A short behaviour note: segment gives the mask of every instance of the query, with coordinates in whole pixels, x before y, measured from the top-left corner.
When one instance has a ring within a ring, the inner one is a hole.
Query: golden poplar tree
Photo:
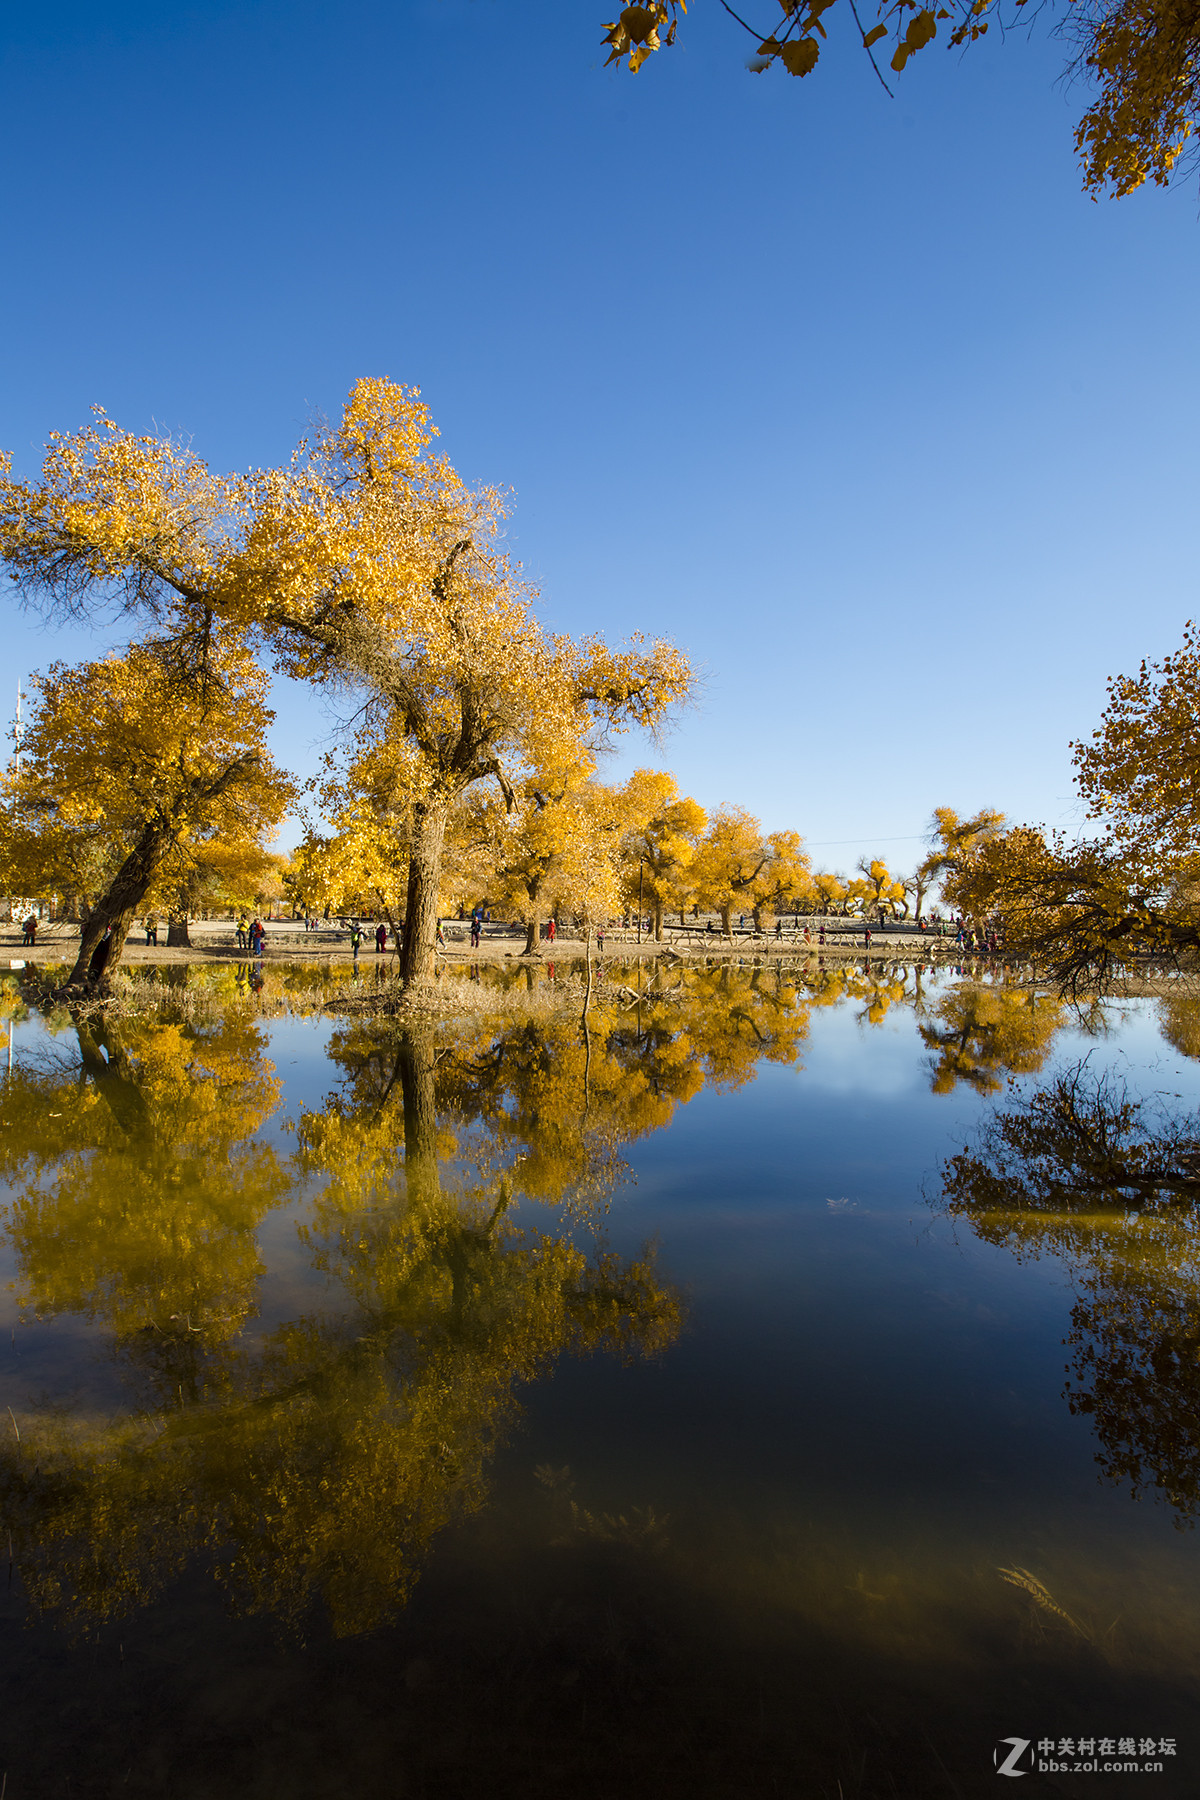
[[[698,894],[702,905],[710,906],[720,913],[724,936],[729,937],[732,931],[732,913],[736,905],[752,909],[755,905],[758,885],[770,859],[770,849],[762,833],[760,822],[742,807],[726,804],[715,809],[696,856],[694,868]]]
[[[618,789],[594,780],[594,759],[581,749],[575,761],[563,768],[532,771],[518,786],[511,809],[495,795],[480,794],[464,817],[460,836],[476,852],[475,868],[490,897],[509,916],[526,926],[525,955],[536,952],[541,924],[562,905],[589,924],[604,923],[616,909],[619,900],[618,863],[624,831],[642,816],[631,782]]]
[[[499,533],[503,510],[497,491],[467,489],[445,457],[430,452],[435,430],[419,394],[384,380],[361,380],[353,389],[338,422],[315,428],[288,467],[240,477],[216,477],[195,454],[166,440],[127,434],[105,419],[85,431],[51,441],[39,481],[0,481],[0,554],[21,590],[69,612],[115,601],[139,617],[214,617],[266,640],[284,672],[328,690],[354,691],[366,729],[380,742],[403,742],[411,760],[411,829],[401,973],[407,985],[425,981],[431,971],[443,843],[450,809],[476,782],[493,781],[508,800],[526,771],[562,765],[591,735],[656,725],[692,688],[688,659],[665,641],[613,649],[594,636],[577,642],[542,630],[528,589],[506,559]]]
[[[863,878],[864,896],[866,906],[893,914],[898,906],[907,912],[906,883],[892,874],[883,859],[864,856],[857,865]]]
[[[960,861],[947,890],[972,917],[992,917],[1002,926],[1009,952],[1027,957],[1072,991],[1106,984],[1120,973],[1149,961],[1192,970],[1200,965],[1200,641],[1189,623],[1181,649],[1157,663],[1144,663],[1136,675],[1113,678],[1100,724],[1089,740],[1073,745],[1077,786],[1098,835],[1070,841],[1029,825],[986,835]]]
[[[673,910],[682,914],[697,892],[693,872],[701,836],[707,824],[707,815],[694,799],[680,796],[674,779],[667,771],[637,770],[626,785],[631,812],[625,829],[623,899],[631,909],[650,903],[656,941],[662,941],[664,913]]]
[[[759,821],[743,808],[725,804],[715,811],[695,854],[691,872],[700,903],[715,908],[721,915],[723,933],[731,935],[733,909],[740,906],[752,912],[756,928],[761,928],[765,908],[784,908],[813,893],[813,880],[810,864],[798,832],[781,832],[764,835]]]
[[[86,910],[79,952],[69,980],[105,979],[118,962],[134,912],[149,898],[178,896],[196,874],[232,857],[261,860],[293,790],[264,747],[271,713],[266,704],[266,679],[238,635],[209,621],[204,633],[158,636],[126,652],[72,667],[57,665],[35,683],[33,708],[20,748],[3,781],[7,804],[0,812],[0,878],[10,892],[73,892]]]

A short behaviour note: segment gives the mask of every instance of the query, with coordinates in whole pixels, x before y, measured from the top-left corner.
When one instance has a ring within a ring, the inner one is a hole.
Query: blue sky
[[[95,402],[128,427],[180,432],[218,467],[282,460],[314,408],[332,413],[359,374],[420,384],[460,470],[514,489],[512,540],[556,629],[673,635],[704,667],[703,696],[661,751],[628,745],[611,769],[664,761],[706,806],[728,799],[807,835],[819,862],[842,866],[876,845],[910,867],[932,806],[996,804],[1017,818],[1072,822],[1069,739],[1095,725],[1108,675],[1173,648],[1194,605],[1200,265],[1195,182],[1098,205],[1081,195],[1071,133],[1088,91],[1059,80],[1067,48],[1047,34],[917,57],[887,100],[835,12],[823,62],[807,81],[745,72],[743,38],[712,0],[695,0],[678,47],[633,76],[601,66],[602,0],[206,0],[204,5],[63,2],[53,8],[10,4],[0,19],[0,128],[6,180],[0,440],[29,471],[49,430],[80,425]],[[77,634],[44,632],[11,615],[3,677],[93,648]],[[307,772],[328,729],[305,696],[279,694],[278,752]]]

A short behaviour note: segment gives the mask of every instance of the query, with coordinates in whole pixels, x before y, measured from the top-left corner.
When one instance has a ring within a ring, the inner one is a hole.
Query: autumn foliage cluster
[[[404,866],[402,975],[411,985],[429,975],[448,820],[483,785],[493,789],[510,815],[539,783],[563,789],[608,736],[634,726],[654,729],[691,690],[690,664],[670,643],[636,641],[622,648],[546,633],[501,541],[502,497],[492,489],[469,489],[434,446],[436,431],[418,394],[383,380],[356,383],[338,423],[316,427],[285,468],[218,476],[190,450],[163,438],[126,433],[102,415],[90,429],[51,440],[39,480],[0,479],[0,554],[16,587],[60,615],[123,615],[136,632],[128,655],[52,672],[39,694],[32,729],[9,773],[4,825],[7,884],[16,891],[73,890],[90,898],[75,980],[99,979],[118,953],[134,912],[174,870],[261,851],[290,794],[266,753],[266,665],[349,703],[358,723],[349,805],[358,805]]]
[[[352,390],[339,421],[314,428],[285,468],[223,476],[170,439],[129,434],[101,414],[89,429],[51,439],[39,479],[0,478],[0,555],[15,586],[52,615],[126,619],[133,635],[128,649],[73,667],[55,665],[35,683],[31,716],[9,762],[0,817],[0,877],[9,893],[67,895],[85,924],[73,982],[103,982],[138,909],[161,907],[176,921],[201,905],[247,905],[285,879],[291,901],[307,911],[387,917],[401,942],[401,974],[410,987],[429,976],[439,912],[482,902],[524,922],[532,950],[541,922],[564,906],[582,922],[601,923],[636,906],[661,937],[665,918],[704,909],[730,930],[733,914],[833,911],[919,912],[934,866],[907,883],[872,857],[851,878],[812,869],[798,832],[769,832],[737,805],[707,813],[663,771],[641,768],[619,786],[599,780],[600,756],[615,735],[634,726],[654,733],[693,689],[688,658],[670,643],[636,638],[624,647],[545,632],[530,590],[503,550],[504,499],[494,488],[469,489],[436,447],[436,431],[418,392],[366,379]],[[353,723],[317,778],[302,792],[267,752],[271,667],[331,699]],[[305,838],[285,875],[268,846],[289,807],[305,819]]]
[[[1105,987],[1116,977],[1147,968],[1193,971],[1200,967],[1200,638],[1189,623],[1180,649],[1158,663],[1144,662],[1136,675],[1112,678],[1101,722],[1090,737],[1073,744],[1076,784],[1089,829],[1074,839],[1028,824],[1007,825],[999,815],[964,847],[943,884],[946,897],[972,919],[989,919],[1001,930],[1008,954],[1025,958],[1071,992]]]

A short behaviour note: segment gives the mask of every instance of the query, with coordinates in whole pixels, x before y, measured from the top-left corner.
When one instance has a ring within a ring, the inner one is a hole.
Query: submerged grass
[[[1045,1584],[1024,1567],[1015,1566],[1010,1568],[999,1567],[998,1573],[1004,1581],[1026,1593],[1040,1611],[1061,1621],[1081,1639],[1091,1644],[1095,1643],[1095,1633],[1083,1625],[1056,1603]]]

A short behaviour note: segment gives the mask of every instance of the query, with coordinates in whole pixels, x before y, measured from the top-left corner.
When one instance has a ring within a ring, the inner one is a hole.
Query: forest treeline
[[[850,873],[814,868],[798,830],[767,832],[747,809],[729,803],[709,813],[664,770],[640,769],[619,785],[599,779],[600,757],[619,732],[659,729],[694,692],[689,658],[665,639],[617,645],[545,632],[531,590],[502,547],[503,495],[467,486],[435,446],[436,430],[418,392],[379,379],[357,382],[338,421],[315,426],[285,468],[223,476],[171,439],[127,433],[102,415],[87,430],[51,438],[39,478],[23,482],[0,470],[0,554],[17,591],[52,617],[129,622],[127,649],[41,675],[5,777],[0,822],[0,887],[15,895],[61,895],[83,925],[72,984],[103,983],[139,910],[161,908],[173,919],[286,895],[298,910],[386,917],[395,928],[406,987],[430,978],[438,914],[484,903],[525,924],[531,950],[543,920],[564,909],[587,927],[638,907],[660,935],[671,915],[752,913],[757,925],[780,913],[920,917],[932,893],[976,924],[1000,929],[1013,949],[1070,985],[1105,978],[1123,957],[1199,952],[1196,709],[1200,655],[1190,631],[1179,654],[1113,683],[1100,730],[1075,752],[1081,794],[1102,835],[1071,846],[984,807],[967,817],[939,807],[920,866],[906,874],[869,855]],[[302,788],[268,753],[270,670],[305,684],[351,721],[317,777]],[[289,808],[304,819],[304,839],[290,861],[269,848]]]

